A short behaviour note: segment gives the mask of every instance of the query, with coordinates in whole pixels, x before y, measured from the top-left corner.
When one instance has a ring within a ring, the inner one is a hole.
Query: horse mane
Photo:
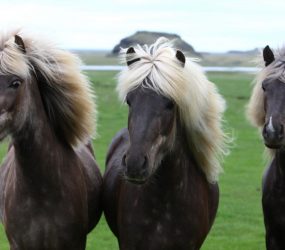
[[[94,95],[87,77],[81,72],[80,67],[81,62],[78,57],[69,52],[59,48],[52,43],[20,32],[19,30],[8,32],[4,32],[0,34],[0,74],[14,74],[26,80],[30,81],[34,78],[38,83],[40,92],[50,125],[58,136],[70,145],[75,146],[79,143],[84,142],[95,132],[95,128],[96,122],[95,118],[96,114],[96,109],[94,101]],[[15,35],[19,35],[23,41],[26,48],[24,53],[15,42]]]
[[[264,125],[265,121],[264,98],[264,92],[262,88],[262,82],[266,79],[273,79],[271,80],[278,79],[285,83],[285,47],[278,49],[275,53],[275,59],[272,63],[267,66],[263,66],[262,70],[259,72],[253,82],[254,86],[247,109],[247,114],[249,119],[254,126],[260,128]],[[258,57],[263,59],[259,63],[260,65],[264,65],[263,56]]]
[[[225,101],[219,94],[214,84],[208,80],[200,67],[188,58],[183,68],[180,61],[175,57],[176,51],[173,47],[172,43],[165,38],[159,38],[155,43],[149,46],[143,46],[137,45],[135,48],[135,53],[126,54],[126,48],[121,51],[122,60],[135,61],[119,74],[117,90],[121,99],[124,101],[128,92],[139,86],[150,88],[159,93],[175,101],[179,110],[181,121],[186,129],[189,145],[197,163],[204,173],[209,182],[216,182],[222,170],[220,163],[221,157],[228,153],[227,146],[227,137],[223,131],[222,126],[222,115],[225,109]]]

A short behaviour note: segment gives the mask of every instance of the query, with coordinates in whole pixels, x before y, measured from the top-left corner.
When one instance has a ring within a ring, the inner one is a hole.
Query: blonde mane
[[[178,107],[182,123],[185,126],[188,137],[188,143],[199,167],[203,170],[209,182],[216,182],[222,169],[220,162],[221,158],[227,153],[226,140],[227,138],[222,129],[222,116],[225,109],[225,101],[218,93],[214,84],[208,80],[200,67],[189,59],[187,58],[184,68],[180,61],[175,57],[176,51],[168,40],[164,38],[159,38],[153,45],[142,47],[138,45],[134,48],[136,53],[126,54],[126,50],[122,50],[122,60],[132,61],[139,58],[140,60],[133,63],[119,74],[117,90],[121,99],[125,100],[127,93],[133,89],[143,84],[144,87],[150,88],[159,93],[175,101]],[[152,84],[148,84],[151,80]]]
[[[75,146],[79,143],[84,142],[95,132],[95,121],[96,109],[94,101],[94,96],[89,81],[82,73],[80,69],[80,62],[79,58],[67,51],[57,48],[54,44],[42,40],[37,37],[33,37],[18,31],[2,32],[0,35],[0,74],[5,75],[10,74],[14,74],[29,82],[32,79],[38,80],[39,87],[44,105],[51,125],[57,134],[61,136],[68,144]],[[25,46],[25,53],[21,49],[15,42],[15,34],[21,37]]]
[[[259,128],[263,127],[265,123],[265,119],[264,100],[264,92],[262,88],[262,82],[266,79],[278,79],[285,83],[285,47],[275,52],[275,59],[272,63],[265,67],[258,73],[256,78],[254,81],[254,86],[247,109],[247,114],[249,119],[253,125]],[[262,59],[262,63],[264,66],[264,62]]]

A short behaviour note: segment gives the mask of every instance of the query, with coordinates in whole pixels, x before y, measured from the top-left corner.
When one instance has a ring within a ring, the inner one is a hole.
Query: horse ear
[[[23,53],[27,53],[26,52],[25,46],[23,40],[20,36],[16,35],[15,36],[15,42],[18,46],[18,47]]]
[[[134,63],[140,60],[140,58],[136,58],[132,60],[128,61],[128,57],[127,58],[127,65],[129,66]],[[126,53],[128,55],[128,54],[132,54],[136,53],[133,47],[129,47]]]
[[[263,49],[263,57],[265,62],[265,66],[267,66],[272,63],[275,59],[274,55],[272,51],[268,45]]]
[[[177,50],[176,54],[176,58],[181,62],[183,67],[184,67],[186,60],[185,55],[183,54],[184,53],[179,50]]]

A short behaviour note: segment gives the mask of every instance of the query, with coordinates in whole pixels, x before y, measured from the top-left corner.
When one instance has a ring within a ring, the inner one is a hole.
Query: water
[[[220,67],[212,66],[208,66],[206,67],[201,67],[207,72],[238,72],[255,73],[259,71],[260,69],[261,68],[253,67]],[[81,68],[82,70],[87,71],[121,71],[125,67],[127,66],[115,65],[83,65]]]
[[[255,73],[261,70],[260,68],[254,67],[222,67],[209,66],[205,67],[201,67],[207,72],[242,72],[251,73]]]

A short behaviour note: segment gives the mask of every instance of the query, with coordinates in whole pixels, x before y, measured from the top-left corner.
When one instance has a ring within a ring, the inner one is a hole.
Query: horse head
[[[27,83],[23,76],[19,74],[15,73],[5,72],[1,72],[0,77],[0,140],[4,139],[11,131],[11,130],[15,129],[15,125],[13,121],[18,114],[20,109],[22,104],[23,105],[21,96],[25,95],[24,94],[24,87]],[[14,40],[10,46],[15,47],[17,51],[19,56],[22,57],[26,52],[24,43],[21,37],[15,34]],[[17,64],[16,60],[10,60],[11,66],[15,68],[20,67],[20,65],[15,65]],[[1,53],[5,53],[3,47]],[[23,112],[21,115],[24,116]],[[4,70],[0,69],[2,71],[6,71]],[[9,50],[9,48],[6,49]]]
[[[270,74],[268,78],[267,76],[262,82],[262,87],[264,94],[264,101],[265,121],[262,133],[264,140],[265,145],[270,148],[279,148],[285,145],[285,141],[284,137],[285,115],[285,107],[284,109],[285,101],[285,80],[281,77],[272,77]],[[266,46],[263,51],[263,55],[266,67],[271,67],[271,64],[276,60],[273,53],[269,46]],[[282,62],[276,62],[279,64]]]
[[[69,52],[56,47],[53,43],[37,37],[30,36],[24,33],[19,36],[19,31],[15,31],[5,34],[0,34],[0,140],[10,133],[13,136],[26,131],[24,126],[33,127],[38,130],[39,125],[47,124],[56,136],[63,142],[72,146],[76,146],[82,142],[86,142],[94,131],[96,111],[93,92],[90,83],[84,74],[80,71],[80,61],[78,57]]]
[[[126,153],[123,157],[122,163],[125,168],[125,175],[128,181],[135,183],[144,183],[156,170],[166,154],[173,146],[176,133],[176,119],[177,109],[176,104],[171,98],[161,94],[153,89],[154,84],[151,79],[146,78],[139,86],[131,90],[127,95],[125,99],[129,107],[128,127],[130,143]],[[181,51],[177,51],[176,56],[183,66],[185,62],[185,58]],[[140,59],[136,58],[126,62],[129,67]],[[136,53],[132,47],[128,49],[127,54]],[[152,86],[149,88],[145,86]]]

